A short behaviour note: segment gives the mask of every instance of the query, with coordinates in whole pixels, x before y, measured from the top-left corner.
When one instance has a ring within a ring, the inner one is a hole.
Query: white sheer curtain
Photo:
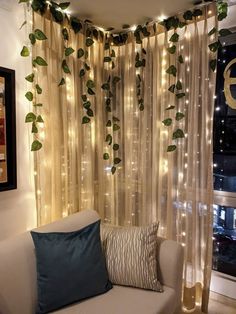
[[[76,53],[67,59],[72,73],[66,76],[66,85],[57,87],[62,76],[61,65],[64,49],[64,43],[61,36],[61,26],[38,15],[34,15],[34,27],[41,29],[46,33],[48,41],[37,43],[33,50],[33,55],[45,57],[48,63],[48,67],[38,69],[38,83],[43,89],[43,94],[38,96],[38,101],[44,104],[39,110],[46,122],[39,135],[43,142],[43,149],[35,154],[35,176],[39,224],[44,224],[77,211],[90,208],[97,210],[105,222],[123,225],[136,225],[147,224],[156,220],[160,221],[159,235],[181,242],[185,249],[184,288],[184,308],[195,309],[202,307],[202,311],[206,311],[207,307],[211,267],[212,199],[212,124],[215,81],[215,74],[209,68],[210,53],[207,45],[214,39],[208,36],[208,32],[216,25],[215,13],[209,13],[205,7],[204,16],[178,31],[180,39],[177,45],[177,54],[171,56],[166,50],[172,31],[160,33],[143,41],[142,47],[146,49],[146,66],[142,72],[135,68],[135,54],[141,49],[130,33],[128,43],[120,47],[112,46],[116,53],[116,68],[112,71],[103,63],[104,51],[104,42],[96,42],[89,50],[88,61],[91,67],[88,77],[96,81],[96,96],[90,97],[95,115],[89,124],[81,125],[83,113],[81,96],[84,92],[82,82],[78,74],[81,67],[81,60],[77,58]],[[115,96],[116,101],[112,103],[112,113],[105,113],[105,94],[101,87],[108,77],[108,72],[121,77],[121,81],[117,85]],[[113,115],[119,118],[120,130],[113,132],[113,141],[121,146],[118,153],[109,148],[105,140],[108,131],[106,120]],[[139,111],[136,94],[136,73],[141,74],[144,84],[144,111]],[[177,100],[175,95],[168,91],[169,86],[179,79],[182,83],[187,96]],[[177,148],[175,152],[167,153],[167,146],[172,144],[172,133],[179,127],[185,131],[186,138],[175,141]],[[70,40],[68,44],[76,50],[85,47],[85,35],[74,35],[70,29]],[[110,172],[111,162],[102,159],[105,151],[122,159],[114,176]],[[177,111],[183,112],[186,117],[167,128],[161,121],[170,117],[174,120]],[[177,78],[171,77],[165,72],[171,63],[176,65],[178,71]],[[184,63],[180,65],[175,56],[183,54]],[[170,105],[175,106],[174,110],[166,110]]]

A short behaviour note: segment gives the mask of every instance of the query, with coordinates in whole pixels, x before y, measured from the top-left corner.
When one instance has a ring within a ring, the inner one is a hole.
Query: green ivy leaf
[[[114,52],[113,48],[110,56],[113,58],[117,57],[116,56],[115,51]]]
[[[178,42],[179,38],[179,34],[175,33],[174,33],[169,40],[169,41],[174,42]]]
[[[166,126],[170,126],[172,123],[172,119],[170,118],[168,118],[162,121],[162,123]]]
[[[103,159],[106,160],[108,160],[110,157],[108,153],[104,153],[103,155]]]
[[[84,69],[81,69],[79,73],[80,78],[82,78],[85,74],[86,73]]]
[[[66,83],[64,78],[63,77],[58,85],[59,86],[65,85],[65,83]]]
[[[214,72],[216,68],[217,64],[217,60],[215,59],[209,61],[209,65],[212,71]]]
[[[102,84],[101,88],[104,90],[109,90],[110,88],[110,84],[109,83],[106,83]]]
[[[85,116],[82,118],[82,124],[86,124],[90,122],[91,121],[89,117]]]
[[[167,148],[167,152],[172,152],[176,150],[177,146],[175,145],[169,145]]]
[[[29,91],[25,94],[25,97],[29,100],[27,101],[32,101],[33,99],[33,93]]]
[[[189,10],[187,11],[183,14],[183,18],[186,20],[192,20],[193,14],[193,13]]]
[[[168,107],[164,110],[170,110],[175,109],[175,106],[174,107],[173,105]]]
[[[34,61],[37,65],[42,66],[47,66],[48,65],[47,62],[42,58],[43,57],[37,56]]]
[[[110,106],[106,106],[106,110],[107,112],[111,112],[111,107]]]
[[[179,21],[178,27],[181,28],[185,27],[187,24],[186,22]]]
[[[47,38],[45,34],[39,29],[36,29],[34,32],[35,38],[38,40],[46,40]]]
[[[217,30],[216,27],[213,27],[208,34],[208,36],[210,36],[216,33]]]
[[[104,58],[104,63],[107,62],[111,62],[112,61],[111,57],[107,56],[105,57]]]
[[[179,99],[185,97],[187,95],[184,93],[179,93],[177,94],[176,95],[177,99]]]
[[[112,82],[114,85],[120,81],[122,79],[120,77],[116,76],[114,76]]]
[[[33,142],[31,146],[31,151],[37,151],[41,149],[42,147],[42,143],[37,140],[33,141]]]
[[[216,52],[220,46],[219,40],[218,42],[215,42],[208,45],[209,48],[211,52]]]
[[[120,126],[119,125],[115,123],[113,126],[113,131],[116,131],[120,129]]]
[[[218,21],[221,21],[227,17],[228,11],[228,3],[224,2],[219,2],[217,5],[218,17]]]
[[[111,169],[111,173],[114,175],[116,171],[116,167],[114,165]]]
[[[114,163],[115,165],[120,163],[121,161],[121,159],[117,157],[117,158],[114,159]]]
[[[36,121],[38,123],[44,123],[44,121],[41,115],[38,115]]]
[[[222,21],[223,20],[227,17],[227,13],[223,12],[224,13],[220,13],[218,16],[218,21]]]
[[[93,45],[94,41],[92,38],[88,37],[87,39],[86,37],[86,46],[89,47]]]
[[[176,88],[175,84],[173,84],[168,88],[168,92],[169,91],[172,93],[176,92],[175,91],[175,86]]]
[[[30,41],[33,46],[36,42],[36,38],[34,34],[32,33],[30,33],[29,36]]]
[[[86,114],[90,117],[93,117],[94,115],[93,110],[89,108],[88,108],[86,113],[88,113]]]
[[[111,104],[111,100],[112,99],[108,98],[106,100],[106,105],[109,106]]]
[[[30,1],[28,0],[19,0],[18,4],[19,2],[19,4],[22,3],[28,3]]]
[[[28,80],[27,81],[32,83],[34,80],[34,73],[30,74],[24,78],[26,79],[24,80]]]
[[[175,78],[177,73],[177,68],[173,65],[171,65],[166,71],[166,73],[174,76]]]
[[[179,129],[177,129],[173,134],[172,138],[174,139],[183,138],[185,137],[184,134],[183,130]]]
[[[114,152],[115,151],[119,150],[119,144],[114,144],[113,147]]]
[[[62,24],[64,17],[64,16],[61,11],[58,10],[58,6],[56,6],[56,7],[52,5],[50,8],[50,11],[54,19],[57,23]]]
[[[186,116],[182,113],[181,112],[177,112],[176,114],[176,118],[175,116],[176,121],[179,121],[185,117]]]
[[[69,34],[67,28],[64,27],[62,30],[62,35],[64,40],[68,41],[69,39]]]
[[[64,72],[64,73],[69,74],[71,74],[71,72],[69,68],[65,59],[62,61],[62,68]]]
[[[90,66],[86,63],[84,63],[84,66],[87,72],[88,71],[90,70]]]
[[[80,58],[84,56],[84,50],[81,48],[79,48],[77,52],[77,58]]]
[[[183,86],[182,88],[182,84],[180,80],[178,80],[176,84],[176,89],[178,90],[182,90]]]
[[[62,10],[66,10],[70,5],[70,2],[62,2],[64,3],[60,3],[59,6]]]
[[[111,127],[112,123],[111,124],[111,120],[108,120],[106,124],[106,127]]]
[[[181,55],[179,55],[178,59],[179,63],[183,64],[184,62],[183,56]]]
[[[202,10],[200,9],[195,9],[193,12],[193,16],[196,17],[202,16],[203,14]]]
[[[219,31],[219,35],[223,37],[226,36],[230,35],[231,34],[233,33],[228,29],[222,29]]]
[[[111,134],[109,134],[106,136],[106,140],[104,141],[108,142],[108,145],[111,145],[112,143],[112,138]]]
[[[108,50],[110,47],[110,46],[109,42],[106,42],[104,46],[104,50]]]
[[[23,47],[20,54],[22,57],[28,57],[30,55],[30,51],[29,51],[28,47],[24,46]]]
[[[38,104],[33,104],[33,106],[38,107],[42,107],[44,105],[41,103],[36,103]]]
[[[120,121],[117,117],[113,116],[112,118],[113,122],[120,122]]]
[[[71,47],[69,47],[65,49],[65,56],[67,56],[71,55],[74,51],[75,50]]]
[[[37,93],[38,94],[42,94],[42,89],[37,83],[35,86]]]
[[[94,89],[88,88],[87,91],[89,95],[95,95],[95,92],[92,90]]]
[[[32,112],[31,112],[27,114],[25,118],[25,123],[31,123],[35,121],[36,121],[36,115]]]
[[[174,45],[168,48],[167,47],[167,51],[171,54],[174,54],[176,51],[176,46]]]
[[[81,96],[82,99],[85,103],[87,100],[87,98],[86,94],[85,94]]]
[[[116,68],[115,67],[115,64],[113,60],[112,62],[112,69]]]
[[[74,18],[74,17],[70,19],[71,26],[74,31],[75,35],[76,34],[82,29],[82,25],[80,21],[76,18]]]
[[[143,47],[142,49],[142,53],[146,55],[147,53],[145,49]]]
[[[88,110],[90,108],[91,104],[91,103],[92,102],[88,101],[84,103],[83,106],[84,108]],[[87,114],[89,115],[88,112]]]
[[[87,88],[95,88],[95,84],[93,80],[88,80],[86,84]]]
[[[33,122],[32,125],[31,133],[35,133],[33,134],[38,133],[38,129],[35,122]]]

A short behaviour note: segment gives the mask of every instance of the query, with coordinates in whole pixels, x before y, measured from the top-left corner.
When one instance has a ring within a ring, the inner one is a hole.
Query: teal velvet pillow
[[[45,233],[31,232],[36,251],[37,269],[38,295],[38,299],[37,314],[44,314],[83,299],[100,294],[104,293],[113,287],[109,280],[100,240],[100,220],[78,231],[72,232],[59,232]]]

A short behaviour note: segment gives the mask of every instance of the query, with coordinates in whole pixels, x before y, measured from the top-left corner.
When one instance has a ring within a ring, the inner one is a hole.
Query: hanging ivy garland
[[[89,48],[94,44],[94,40],[104,39],[105,34],[93,25],[91,21],[87,20],[83,22],[74,17],[70,17],[64,12],[69,6],[71,2],[63,2],[58,4],[52,1],[47,0],[19,0],[19,3],[26,3],[33,11],[44,15],[49,10],[54,19],[58,23],[62,25],[66,19],[68,24],[73,30],[75,34],[82,32],[86,34],[86,49],[80,48],[77,52],[77,56],[81,63],[81,67],[79,75],[83,81],[85,93],[82,96],[83,107],[85,114],[82,119],[83,124],[89,123],[94,115],[91,105],[90,97],[95,95],[95,82],[88,78],[88,73],[91,69],[88,60],[89,52]],[[136,74],[136,91],[138,107],[140,111],[144,111],[144,91],[143,70],[146,64],[146,51],[142,46],[142,40],[156,33],[156,22],[147,22],[144,26],[138,25],[133,34],[137,44],[141,45],[135,57],[135,67],[141,71]],[[40,86],[36,71],[32,72],[25,79],[32,84],[32,88],[26,92],[25,96],[28,101],[32,103],[35,112],[29,112],[26,116],[25,122],[32,123],[32,131],[34,138],[31,148],[32,151],[37,151],[43,146],[38,137],[38,124],[43,122],[43,117],[37,113],[39,109],[43,104],[37,102],[37,98],[43,91]],[[174,34],[169,38],[170,46],[166,49],[170,55],[175,55],[178,65],[185,63],[183,57],[178,51],[179,35],[176,30],[183,27],[196,18],[202,15],[201,9],[197,9],[193,10],[188,10],[180,17],[173,16],[160,23],[167,31],[174,29]],[[120,80],[120,78],[110,74],[107,79],[102,85],[105,95],[105,107],[106,111],[109,115],[106,124],[106,128],[112,128],[114,132],[120,129],[119,123],[119,119],[112,114],[112,109],[111,102],[114,101],[114,92],[116,85]],[[127,30],[116,35],[111,34],[106,40],[104,48],[105,52],[104,63],[111,63],[111,70],[115,69],[115,51],[111,47],[111,43],[117,46],[125,44],[128,38]],[[174,63],[166,71],[174,82],[168,87],[168,91],[175,94],[177,100],[186,96],[181,80],[178,77],[178,69]],[[65,26],[62,30],[62,34],[65,45],[64,57],[62,61],[62,69],[64,74],[58,85],[62,86],[66,84],[64,75],[70,75],[71,72],[67,61],[69,56],[74,53],[73,48],[67,45],[69,37],[68,29]],[[208,45],[212,56],[208,67],[213,71],[216,71],[217,59],[217,52],[221,45],[220,41],[218,40]],[[217,16],[219,22],[227,17],[228,11],[228,5],[226,1],[217,0]],[[37,44],[37,41],[47,40],[46,36],[40,29],[36,29],[28,35],[31,45]],[[47,66],[47,61],[39,55],[32,61],[33,67],[34,68]],[[217,28],[213,28],[208,35],[211,36],[225,36],[231,33],[228,29],[222,29],[218,31]],[[120,146],[114,142],[110,131],[106,137],[106,141],[109,146],[113,145],[113,149],[116,153]],[[172,139],[174,140],[185,137],[183,130],[178,128],[173,132]],[[30,57],[30,48],[24,45],[21,51],[21,57]],[[112,173],[115,173],[117,164],[122,160],[116,156],[113,161]],[[177,111],[175,115],[175,121],[178,122],[184,118],[184,113]],[[172,118],[168,117],[162,121],[165,126],[171,126],[173,122]],[[175,151],[177,147],[173,144],[168,146],[167,152]],[[104,152],[103,159],[108,160],[111,156]],[[165,110],[167,111],[175,109],[175,105],[171,105]],[[123,25],[124,30],[130,27],[128,25]],[[107,32],[114,30],[110,28],[105,31]],[[25,21],[21,27],[28,23]],[[149,31],[152,25],[153,30]]]

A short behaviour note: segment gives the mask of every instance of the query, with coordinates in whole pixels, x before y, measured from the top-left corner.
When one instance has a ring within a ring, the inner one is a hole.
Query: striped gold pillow
[[[157,236],[158,224],[156,223],[146,227],[113,227],[105,225],[101,225],[101,237],[110,281],[114,284],[129,286],[162,292],[163,288],[158,280],[157,273]]]

